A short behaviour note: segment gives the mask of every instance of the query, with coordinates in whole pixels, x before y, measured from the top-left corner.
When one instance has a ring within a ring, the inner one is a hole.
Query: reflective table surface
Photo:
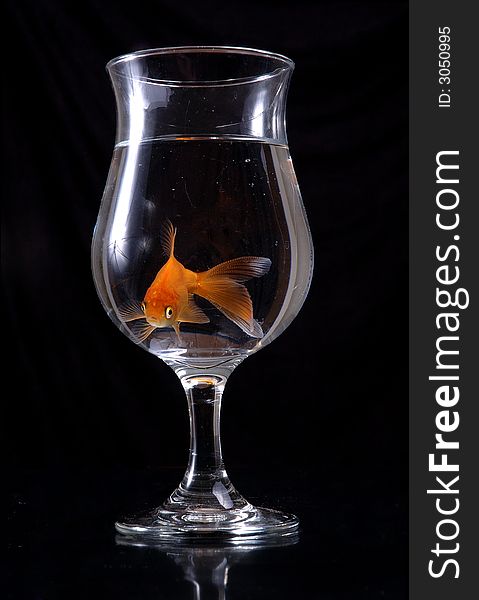
[[[298,536],[259,543],[179,543],[131,540],[114,532],[114,521],[123,514],[160,504],[176,485],[183,472],[177,468],[138,470],[123,468],[88,469],[73,467],[68,471],[61,469],[14,471],[10,477],[10,505],[8,513],[8,544],[11,563],[8,569],[8,598],[54,599],[101,598],[156,600],[285,599],[407,598],[407,490],[402,488],[391,472],[372,479],[365,473],[340,473],[335,470],[313,474],[307,470],[269,470],[267,474],[240,469],[230,469],[235,481],[247,498],[256,504],[294,512],[302,520]]]

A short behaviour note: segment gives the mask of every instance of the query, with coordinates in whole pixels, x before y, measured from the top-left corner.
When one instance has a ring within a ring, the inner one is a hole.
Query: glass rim
[[[199,54],[242,54],[252,56],[257,56],[280,61],[282,65],[262,74],[248,77],[232,78],[217,80],[181,80],[138,77],[138,79],[159,85],[180,86],[199,86],[232,85],[244,83],[251,83],[271,78],[282,72],[294,69],[295,65],[294,61],[285,55],[264,50],[246,47],[215,45],[193,45],[191,46],[175,46],[145,49],[123,54],[111,59],[106,65],[106,70],[110,73],[117,66],[143,57],[197,52]]]

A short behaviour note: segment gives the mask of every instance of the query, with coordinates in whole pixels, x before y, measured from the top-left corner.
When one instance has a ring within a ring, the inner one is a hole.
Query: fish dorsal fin
[[[169,258],[174,255],[174,246],[176,234],[176,229],[168,218],[162,226],[161,237],[161,243],[164,254]]]

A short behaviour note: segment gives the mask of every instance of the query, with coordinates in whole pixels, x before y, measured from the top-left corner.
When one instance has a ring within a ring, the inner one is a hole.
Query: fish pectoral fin
[[[123,322],[129,322],[146,318],[141,308],[141,303],[135,300],[129,300],[121,304],[118,308],[118,313],[120,317]]]
[[[179,322],[193,323],[202,324],[207,323],[211,320],[207,316],[196,304],[191,294],[189,294],[188,301],[187,305],[183,308],[177,318]]]
[[[223,278],[229,278],[237,282],[242,282],[265,275],[269,270],[271,266],[271,261],[269,258],[253,256],[244,256],[227,261],[220,264],[205,272],[200,274],[202,278],[206,280],[212,278],[218,277]]]
[[[168,257],[173,256],[174,252],[174,246],[176,234],[176,229],[168,218],[164,223],[162,227],[161,234],[161,244],[164,254]]]
[[[245,286],[229,278],[216,277],[204,280],[199,282],[195,293],[209,301],[228,318],[232,321],[246,333],[252,337],[258,338],[262,338],[264,334],[259,324],[253,317],[253,311],[251,298],[248,291]]]
[[[135,322],[131,327],[130,325],[130,330],[133,335],[138,341],[138,343],[144,342],[151,334],[154,331],[155,327],[151,326],[146,320],[143,322]]]

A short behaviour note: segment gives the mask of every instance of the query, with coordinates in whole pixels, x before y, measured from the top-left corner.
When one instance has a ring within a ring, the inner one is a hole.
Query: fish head
[[[145,318],[150,325],[157,328],[162,328],[173,327],[176,322],[177,309],[175,304],[172,302],[149,301],[145,300],[142,305],[142,309],[144,313]]]

